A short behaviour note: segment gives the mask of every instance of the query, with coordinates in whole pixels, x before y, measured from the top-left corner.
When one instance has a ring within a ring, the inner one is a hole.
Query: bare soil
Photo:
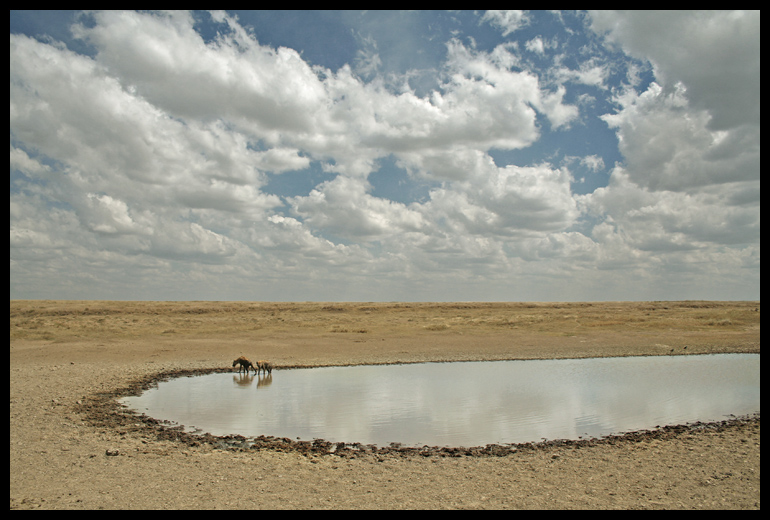
[[[561,508],[696,508],[760,509],[760,417],[711,424],[675,426],[600,440],[472,449],[376,449],[372,447],[288,442],[265,438],[252,447],[239,438],[196,438],[120,409],[115,398],[138,391],[165,376],[231,369],[232,360],[240,355],[274,362],[273,378],[288,367],[412,362],[688,354],[760,351],[760,302],[454,303],[318,303],[10,301],[10,509],[351,508]]]

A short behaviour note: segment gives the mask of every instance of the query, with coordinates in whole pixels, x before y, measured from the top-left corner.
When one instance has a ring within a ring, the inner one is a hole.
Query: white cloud
[[[709,129],[710,115],[705,111],[690,108],[686,89],[680,84],[671,91],[666,91],[654,83],[641,95],[632,90],[627,91],[616,99],[622,109],[617,113],[604,116],[605,122],[617,130],[621,151],[626,158],[628,171],[634,181],[649,188],[680,190],[720,183],[755,180],[759,178],[759,130],[745,125],[725,132]]]
[[[294,170],[301,170],[307,168],[310,164],[310,160],[306,157],[299,155],[299,150],[286,148],[273,148],[266,151],[258,153],[258,158],[256,167],[262,170],[277,173]]]
[[[501,30],[504,37],[519,29],[521,27],[527,24],[528,18],[525,12],[520,10],[487,10],[481,19],[481,22],[486,22]]]
[[[495,174],[497,168],[491,156],[480,150],[469,147],[457,147],[451,149],[423,150],[412,152],[398,153],[398,164],[403,167],[412,175],[430,179],[445,181],[463,181],[478,177],[483,177]]]
[[[578,110],[562,103],[564,91],[541,92],[535,76],[508,70],[516,58],[501,45],[489,54],[472,52],[456,41],[450,42],[448,68],[454,72],[449,82],[431,98],[418,98],[410,92],[394,97],[379,83],[363,84],[346,67],[336,72],[313,70],[292,49],[263,47],[240,31],[206,46],[184,15],[151,16],[132,13],[112,12],[96,14],[98,23],[93,27],[78,26],[77,33],[100,49],[96,58],[152,104],[177,116],[207,119],[226,117],[256,139],[292,147],[302,147],[317,154],[333,157],[342,172],[348,163],[359,175],[373,160],[356,160],[351,157],[361,153],[361,143],[349,141],[354,128],[365,146],[375,158],[378,150],[397,151],[405,147],[447,147],[467,143],[482,147],[519,148],[531,144],[535,138],[533,106],[545,113],[557,128],[575,117]]]
[[[424,227],[425,223],[420,213],[408,208],[403,204],[374,197],[366,193],[367,187],[363,180],[339,176],[333,180],[326,182],[314,190],[306,197],[295,197],[289,200],[294,213],[302,217],[307,224],[318,230],[325,230],[334,235],[345,238],[357,237],[365,240],[372,238],[376,239],[386,235],[398,235],[419,230]]]
[[[88,203],[88,213],[89,227],[94,231],[98,233],[112,234],[133,233],[137,232],[137,227],[136,223],[129,214],[127,203],[117,200],[107,195],[99,195],[92,193],[87,193]],[[143,230],[139,233],[151,233],[151,230]]]
[[[193,21],[189,15],[175,12],[156,16],[122,11],[108,11],[95,13],[96,23],[93,27],[81,25],[75,27],[75,34],[98,48],[97,59],[154,105],[176,116],[208,120],[224,118],[237,122],[247,120],[253,132],[266,137],[283,130],[304,131],[310,127],[314,111],[323,104],[325,92],[313,69],[294,50],[283,47],[276,49],[261,46],[244,32],[234,20],[226,18],[233,33],[219,38],[208,46],[193,28]]]
[[[29,157],[29,155],[23,150],[15,148],[11,145],[10,148],[10,166],[11,170],[18,170],[32,177],[42,176],[50,172],[51,170],[49,166],[42,164],[38,161]]]
[[[428,204],[431,214],[442,216],[454,229],[476,235],[526,236],[546,232],[562,231],[570,226],[578,214],[576,204],[570,191],[570,173],[565,169],[554,170],[547,163],[533,167],[508,166],[503,168],[494,167],[490,172],[473,177],[458,186],[431,191],[431,200]]]
[[[257,168],[281,156],[285,165],[288,156],[284,150],[262,155],[249,149],[245,136],[229,131],[221,122],[199,123],[192,121],[182,122],[168,116],[141,98],[128,93],[100,67],[90,59],[57,49],[28,38],[11,36],[13,81],[11,89],[11,124],[16,138],[23,141],[27,147],[41,151],[49,158],[69,165],[69,175],[57,178],[54,182],[105,194],[117,189],[127,190],[130,201],[169,204],[188,202],[190,198],[197,200],[197,207],[228,204],[252,207],[257,211],[277,205],[278,201],[254,190],[264,182]],[[23,89],[22,84],[35,84],[35,90]],[[306,161],[301,158],[291,160],[297,165]],[[148,192],[146,186],[158,188]]]
[[[753,244],[759,234],[760,218],[758,190],[758,181],[754,184],[735,183],[716,190],[704,190],[688,193],[677,191],[654,191],[638,186],[623,168],[614,168],[609,185],[583,197],[581,201],[587,205],[587,210],[607,217],[613,228],[621,232],[625,243],[638,250],[663,252],[668,251],[701,250],[712,247]],[[742,193],[746,188],[756,190],[753,200]],[[602,227],[597,225],[594,232]]]
[[[562,83],[568,81],[573,81],[577,83],[604,88],[609,72],[607,67],[593,60],[581,63],[578,70],[573,70],[566,67],[559,67],[556,71],[557,80]]]
[[[609,40],[620,45],[632,55],[652,62],[656,76],[664,86],[672,87],[681,81],[686,86],[689,100],[695,109],[708,111],[711,116],[709,129],[723,130],[745,124],[759,125],[759,112],[757,104],[760,93],[760,11],[592,11],[591,16],[592,29],[606,34]]]
[[[541,35],[511,42],[531,14],[488,12],[479,18],[488,34],[502,32],[507,39],[480,49],[459,36],[447,40],[445,60],[430,71],[436,88],[421,96],[408,87],[408,74],[384,76],[377,42],[363,43],[356,60],[334,71],[307,63],[296,49],[264,46],[232,16],[217,12],[220,34],[205,42],[188,13],[104,12],[73,28],[76,36],[97,51],[93,58],[70,51],[63,45],[12,34],[10,40],[11,295],[41,276],[64,294],[88,294],[77,287],[103,287],[104,294],[129,294],[135,297],[214,297],[226,288],[234,298],[264,298],[260,290],[270,286],[270,298],[305,299],[322,294],[327,282],[358,299],[414,297],[417,286],[425,297],[558,298],[564,289],[602,299],[601,287],[611,280],[614,298],[624,298],[691,266],[691,283],[719,268],[759,272],[759,191],[758,48],[740,31],[731,38],[722,24],[754,34],[759,22],[735,15],[676,15],[686,29],[676,49],[651,41],[656,37],[672,45],[672,33],[655,29],[656,16],[615,13],[593,15],[593,27],[635,57],[650,60],[657,79],[643,93],[639,61],[626,69],[630,84],[609,87],[624,65],[586,56],[568,69],[565,56],[555,56],[549,69],[537,69],[523,59],[521,49],[543,54],[558,43]],[[589,147],[577,152],[539,149],[543,142],[555,143],[607,102],[617,108],[602,118],[617,135],[624,162],[614,166],[608,185],[580,197],[572,192],[574,164],[589,174],[605,170],[603,154]],[[377,196],[369,176],[387,161],[406,172],[400,182],[420,182],[422,199],[405,204]],[[267,192],[272,175],[310,180],[298,195],[282,198]],[[749,64],[731,64],[718,50],[733,55],[743,48]],[[501,150],[514,159],[496,165]],[[705,58],[697,42],[716,55]]]
[[[603,169],[605,165],[603,159],[599,156],[594,154],[594,155],[585,156],[580,159],[581,164],[585,165],[586,167],[595,172]]]
[[[681,280],[671,279],[673,286],[703,276],[735,277],[753,266],[759,254],[760,215],[759,194],[760,139],[759,134],[759,13],[697,12],[592,12],[592,27],[635,57],[651,61],[656,78],[642,93],[634,89],[638,81],[614,94],[618,110],[602,117],[616,132],[625,163],[614,168],[608,185],[578,199],[583,210],[600,218],[591,235],[607,251],[623,252],[618,258],[636,258],[640,265],[657,265],[661,272],[679,273]]]
[[[492,146],[503,148],[518,148],[530,144],[537,136],[534,126],[534,114],[529,106],[533,106],[546,115],[556,129],[577,117],[577,107],[563,104],[564,89],[560,88],[554,93],[543,90],[534,74],[510,70],[516,59],[506,45],[499,45],[490,53],[473,52],[455,40],[449,44],[448,68],[453,72],[451,93],[479,106],[473,107],[477,112],[483,110],[479,115],[490,119],[500,126],[491,126],[492,135],[516,132],[518,126],[523,125],[527,133],[523,135],[524,139],[513,140],[509,143],[501,139]],[[500,123],[501,118],[505,120],[505,124]]]
[[[526,49],[532,52],[543,55],[545,51],[544,43],[542,38],[539,36],[527,41],[525,45]]]
[[[363,48],[359,49],[356,54],[354,65],[355,71],[362,77],[370,79],[375,76],[382,67],[382,61],[377,51],[377,44],[373,37],[359,37]]]

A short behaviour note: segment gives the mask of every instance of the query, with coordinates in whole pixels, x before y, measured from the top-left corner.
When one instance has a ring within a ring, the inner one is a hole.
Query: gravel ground
[[[723,322],[713,330],[654,328],[630,332],[610,325],[564,334],[538,330],[463,329],[444,319],[451,325],[387,330],[370,324],[364,335],[357,324],[324,323],[324,333],[293,327],[259,329],[252,333],[236,330],[189,334],[153,332],[138,326],[133,333],[117,333],[104,321],[90,333],[70,333],[92,315],[64,315],[61,322],[23,302],[11,302],[10,389],[10,509],[117,509],[446,508],[613,508],[707,508],[760,509],[760,417],[715,424],[665,428],[606,440],[470,450],[372,450],[365,447],[299,443],[264,438],[255,447],[239,448],[240,439],[193,439],[178,432],[119,411],[114,397],[130,392],[162,375],[228,369],[232,359],[242,354],[271,359],[277,367],[273,377],[280,377],[281,367],[431,361],[514,359],[721,352],[759,352],[759,311],[754,325],[731,319],[732,328]],[[130,322],[125,313],[112,316]]]

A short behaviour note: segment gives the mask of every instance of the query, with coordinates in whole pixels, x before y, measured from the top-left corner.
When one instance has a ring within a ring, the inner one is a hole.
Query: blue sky
[[[10,298],[373,301],[550,301],[682,299],[759,299],[760,272],[759,89],[759,12],[703,11],[674,12],[378,11],[134,12],[10,11]]]

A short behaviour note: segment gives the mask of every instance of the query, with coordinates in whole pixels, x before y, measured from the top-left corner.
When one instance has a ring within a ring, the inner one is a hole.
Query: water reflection
[[[722,419],[727,415],[752,413],[760,410],[759,354],[732,354],[700,356],[679,356],[520,361],[439,363],[381,366],[335,367],[280,371],[261,377],[238,374],[212,374],[163,382],[141,396],[123,399],[125,405],[156,418],[168,420],[217,435],[240,434],[248,437],[262,434],[294,438],[369,443],[384,446],[396,441],[406,445],[471,446],[488,444],[538,441],[542,439],[593,437],[668,424]]]
[[[252,387],[256,381],[256,388],[265,388],[271,385],[273,380],[272,374],[260,375],[254,374],[238,373],[232,375],[232,380],[233,384],[243,387]]]

